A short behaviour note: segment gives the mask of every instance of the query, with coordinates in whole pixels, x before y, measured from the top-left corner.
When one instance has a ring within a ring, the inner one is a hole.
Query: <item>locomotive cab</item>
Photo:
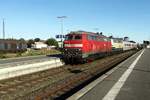
[[[80,61],[81,58],[82,60],[82,53],[83,45],[82,41],[83,37],[83,34],[79,34],[74,32],[67,34],[65,38],[64,45],[64,59],[66,63],[69,62],[67,63],[78,61],[76,62]]]

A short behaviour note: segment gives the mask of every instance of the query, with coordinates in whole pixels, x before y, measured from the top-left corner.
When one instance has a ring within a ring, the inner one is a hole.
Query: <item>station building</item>
[[[25,41],[10,39],[0,39],[0,52],[16,52],[23,51],[27,50],[27,45]]]

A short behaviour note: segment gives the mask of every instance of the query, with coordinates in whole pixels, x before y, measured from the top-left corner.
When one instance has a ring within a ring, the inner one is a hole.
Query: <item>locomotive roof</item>
[[[119,40],[123,40],[123,38],[117,38],[111,37],[113,38],[109,38],[112,39]]]
[[[129,42],[133,43],[137,43],[134,41],[129,41]]]
[[[102,36],[107,37],[103,35],[103,34],[91,32],[83,31],[72,31],[68,34],[81,34],[85,33],[86,34],[90,34]]]

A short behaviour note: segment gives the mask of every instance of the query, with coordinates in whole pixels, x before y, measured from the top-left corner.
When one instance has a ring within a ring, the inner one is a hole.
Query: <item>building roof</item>
[[[0,42],[11,43],[25,43],[27,42],[23,41],[12,39],[0,39]]]

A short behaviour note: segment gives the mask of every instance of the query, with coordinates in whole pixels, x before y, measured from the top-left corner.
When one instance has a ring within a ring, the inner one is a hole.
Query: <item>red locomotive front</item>
[[[78,60],[76,59],[82,59],[83,47],[84,34],[81,34],[80,32],[80,34],[76,32],[72,32],[68,34],[67,33],[64,43],[64,61],[67,63],[74,62]]]
[[[101,34],[98,34],[90,32],[81,31],[77,31],[75,32],[70,32],[70,33],[66,35],[66,38],[64,42],[64,61],[67,63],[80,62],[87,61],[89,59],[93,59],[95,57],[102,56],[107,53],[110,52],[111,52],[111,43],[109,39],[109,38],[106,37]]]

